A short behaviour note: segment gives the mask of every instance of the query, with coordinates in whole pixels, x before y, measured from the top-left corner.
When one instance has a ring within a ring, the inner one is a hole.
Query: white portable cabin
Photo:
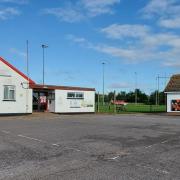
[[[167,112],[170,113],[176,113],[180,114],[180,74],[175,74],[177,75],[173,75],[167,85],[165,89],[165,93],[167,98]]]
[[[33,84],[34,82],[21,72],[1,57],[0,58],[0,114],[17,114],[32,113],[32,89],[29,89],[28,86],[31,82]]]
[[[48,103],[44,106],[44,109],[39,103],[40,106],[38,110],[43,110],[56,113],[94,113],[95,111],[95,89],[93,88],[72,87],[66,86],[60,86],[44,85],[32,84],[31,87],[33,89],[34,95],[38,98],[36,99],[41,99],[41,96],[48,100],[44,102]],[[36,104],[36,108],[37,110],[37,106]],[[35,111],[35,107],[34,105],[34,109]],[[33,104],[35,103],[34,101]]]

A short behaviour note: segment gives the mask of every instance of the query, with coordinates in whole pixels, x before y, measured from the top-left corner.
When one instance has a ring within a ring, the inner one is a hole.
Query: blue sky
[[[156,75],[169,76],[175,73],[179,73],[180,63],[180,0],[75,0],[0,0],[0,38],[1,42],[0,49],[0,55],[6,59],[22,71],[26,73],[26,40],[29,40],[30,62],[30,77],[38,83],[42,83],[42,51],[41,44],[46,44],[50,47],[45,51],[45,80],[46,84],[67,85],[72,86],[95,87],[97,91],[102,91],[102,62],[106,62],[105,69],[105,86],[106,92],[113,90],[120,91],[127,90],[127,91],[135,89],[135,72],[137,72],[137,77],[138,87],[144,91],[149,92],[155,90],[156,86]],[[160,87],[163,89],[166,83],[164,79],[160,79]]]

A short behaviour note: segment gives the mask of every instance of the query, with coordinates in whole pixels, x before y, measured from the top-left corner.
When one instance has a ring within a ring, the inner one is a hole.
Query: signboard
[[[70,100],[70,108],[81,108],[80,101],[78,100],[72,99],[74,100]]]
[[[171,103],[171,111],[180,111],[180,99],[175,99],[177,100],[172,100]]]
[[[40,96],[40,104],[46,104],[47,100],[46,96]]]

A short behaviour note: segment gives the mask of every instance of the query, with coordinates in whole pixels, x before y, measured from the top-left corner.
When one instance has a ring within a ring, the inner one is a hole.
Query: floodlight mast
[[[43,54],[43,84],[44,86],[45,78],[45,48],[48,48],[48,46],[44,44],[42,44]]]
[[[103,69],[103,102],[102,102],[104,106],[104,93],[105,95],[104,88],[105,80],[104,79],[105,79],[104,75],[105,71],[104,73],[105,69],[105,62],[102,62]]]
[[[135,72],[135,104],[137,104],[137,98],[138,100],[137,93],[137,72]]]

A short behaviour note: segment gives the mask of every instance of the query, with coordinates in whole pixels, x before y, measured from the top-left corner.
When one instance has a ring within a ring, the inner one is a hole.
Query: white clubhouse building
[[[55,113],[95,113],[95,89],[93,88],[70,87],[66,86],[41,85],[37,84],[16,68],[9,63],[1,57],[0,58],[0,114],[22,114],[31,113],[34,111],[43,112],[47,111]]]

